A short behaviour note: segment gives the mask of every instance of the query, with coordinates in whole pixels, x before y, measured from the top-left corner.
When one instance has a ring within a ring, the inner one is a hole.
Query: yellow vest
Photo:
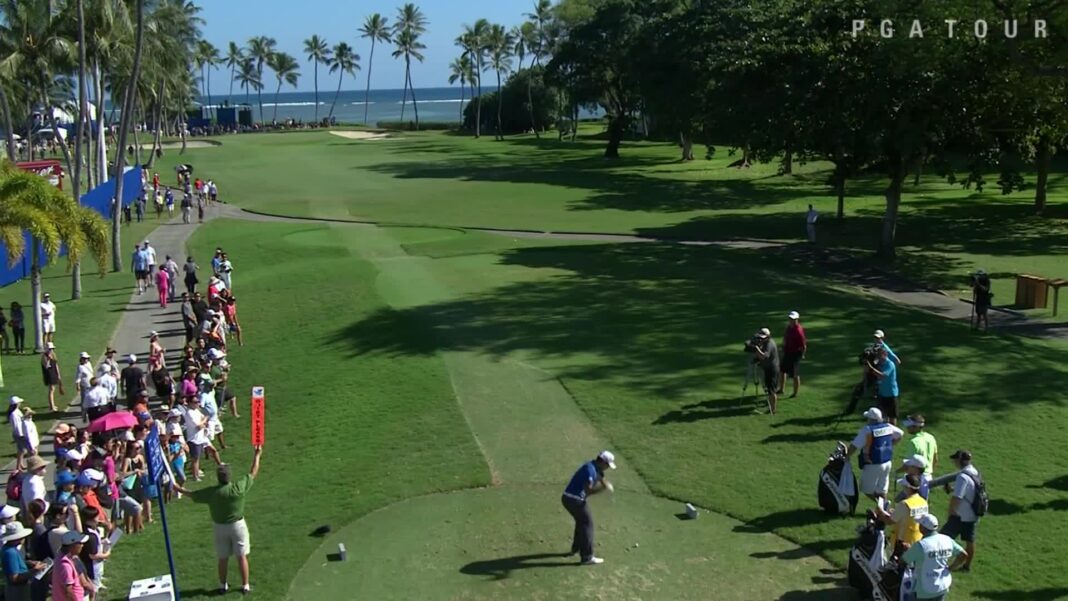
[[[911,545],[919,541],[922,536],[917,520],[922,516],[928,513],[928,502],[917,493],[902,501],[908,510],[908,514],[904,516],[895,515],[895,526],[891,544],[895,546],[898,541]]]

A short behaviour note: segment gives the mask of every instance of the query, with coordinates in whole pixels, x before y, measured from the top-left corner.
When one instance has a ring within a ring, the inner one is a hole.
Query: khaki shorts
[[[249,533],[245,519],[236,522],[227,524],[214,524],[214,540],[217,556],[220,560],[234,556],[247,556],[250,551]]]

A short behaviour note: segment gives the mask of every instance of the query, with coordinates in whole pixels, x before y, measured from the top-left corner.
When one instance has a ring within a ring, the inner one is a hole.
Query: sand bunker
[[[384,139],[390,137],[389,134],[364,131],[329,131],[333,135],[349,139],[360,140],[375,140]]]
[[[204,141],[194,140],[190,140],[186,142],[186,149],[211,148],[218,146],[218,144],[214,144]],[[161,148],[165,150],[168,149],[181,149],[182,145],[181,142],[167,142],[161,144]]]

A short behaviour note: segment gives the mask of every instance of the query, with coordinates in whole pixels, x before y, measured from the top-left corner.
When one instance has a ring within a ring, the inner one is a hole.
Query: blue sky
[[[267,35],[278,40],[278,49],[297,57],[302,67],[298,91],[313,90],[312,67],[303,52],[303,41],[315,33],[324,37],[331,46],[340,41],[346,41],[355,48],[361,59],[356,81],[344,80],[343,90],[364,89],[369,46],[368,40],[359,37],[358,29],[369,14],[379,12],[392,23],[398,7],[404,3],[373,0],[197,0],[204,21],[203,36],[224,54],[229,41],[235,41],[243,45],[253,35]],[[425,62],[413,65],[412,77],[415,88],[448,86],[448,63],[460,53],[453,41],[462,31],[462,26],[481,18],[509,26],[519,24],[532,8],[533,0],[422,0],[416,2],[428,19],[427,31],[423,36]],[[402,88],[404,74],[403,61],[391,57],[392,48],[376,47],[371,80],[372,89]],[[218,92],[228,86],[229,72],[220,68],[212,77],[213,89]],[[334,77],[324,74],[325,69],[320,65],[320,89],[332,89],[336,84]]]

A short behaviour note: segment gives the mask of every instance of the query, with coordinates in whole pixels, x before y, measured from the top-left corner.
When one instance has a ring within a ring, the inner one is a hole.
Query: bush
[[[559,102],[557,91],[544,83],[544,68],[539,66],[529,69],[525,69],[509,78],[503,87],[503,103],[501,107],[501,115],[503,134],[527,132],[531,127],[531,118],[528,100],[528,79],[531,83],[531,95],[535,108],[534,120],[539,130],[548,130],[553,127],[558,110]],[[482,102],[481,126],[482,132],[491,133],[496,131],[498,92],[483,93]],[[473,130],[475,126],[478,100],[474,99],[464,109],[464,129]]]
[[[392,131],[412,131],[416,130],[414,119],[407,121],[380,121],[376,123],[377,128]],[[460,124],[455,122],[424,121],[420,120],[418,130],[449,130],[458,128]]]

